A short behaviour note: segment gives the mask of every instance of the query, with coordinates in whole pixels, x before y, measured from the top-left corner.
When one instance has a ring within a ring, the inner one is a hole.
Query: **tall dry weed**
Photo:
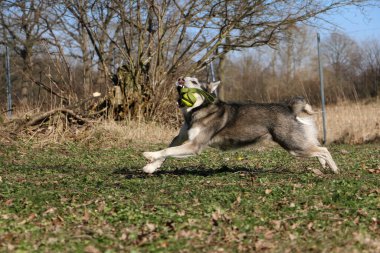
[[[377,140],[380,140],[380,100],[369,103],[359,102],[345,102],[335,105],[329,105],[326,107],[327,125],[327,143],[335,142],[353,144],[359,144]],[[320,112],[316,118],[316,119],[320,135],[322,135],[322,115]]]

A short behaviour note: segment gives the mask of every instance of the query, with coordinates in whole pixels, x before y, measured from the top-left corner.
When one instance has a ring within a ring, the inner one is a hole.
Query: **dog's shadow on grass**
[[[165,168],[156,172],[152,174],[147,174],[142,171],[141,168],[134,167],[126,168],[118,168],[113,171],[114,174],[120,174],[125,175],[126,179],[139,178],[159,177],[164,176],[196,176],[207,177],[214,176],[227,173],[236,174],[246,174],[250,175],[269,174],[281,174],[294,173],[285,168],[276,168],[270,169],[256,168],[252,168],[240,166],[222,166],[218,168],[210,168],[202,166],[194,166],[192,167],[187,167],[175,169],[165,170]]]

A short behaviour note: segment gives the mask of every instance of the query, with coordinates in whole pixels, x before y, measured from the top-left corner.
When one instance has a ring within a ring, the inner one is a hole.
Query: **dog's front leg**
[[[160,168],[162,164],[165,160],[165,158],[161,158],[163,159],[159,159],[147,164],[143,167],[143,171],[146,173],[152,174],[153,173],[159,168]]]
[[[201,147],[200,149],[201,146],[193,141],[189,141],[179,146],[171,147],[159,151],[153,152],[145,152],[143,153],[144,157],[151,161],[153,163],[157,162],[158,161],[167,157],[179,157],[177,158],[185,157],[197,154],[200,151]]]
[[[188,139],[188,135],[187,130],[188,132],[188,128],[187,124],[184,124],[181,128],[179,133],[171,142],[169,146],[169,147],[173,147],[178,146],[182,144]],[[143,171],[150,174],[155,172],[158,168],[160,168],[163,163],[165,160],[165,158],[159,158],[161,159],[156,159],[149,163],[143,167]],[[152,153],[150,152],[146,152],[143,154],[148,153]]]

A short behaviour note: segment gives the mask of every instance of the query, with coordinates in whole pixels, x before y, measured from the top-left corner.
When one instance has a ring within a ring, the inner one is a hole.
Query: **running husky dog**
[[[261,139],[270,137],[292,155],[302,157],[317,157],[323,168],[327,165],[335,174],[340,172],[326,147],[321,147],[317,139],[317,132],[312,118],[302,118],[297,115],[302,111],[313,115],[312,107],[301,97],[297,97],[286,103],[249,103],[239,104],[222,102],[215,98],[216,90],[219,83],[202,84],[195,78],[187,77],[178,79],[176,84],[179,95],[179,105],[183,113],[185,121],[178,135],[173,140],[168,148],[154,152],[144,152],[143,154],[150,162],[142,170],[147,173],[153,173],[160,167],[167,157],[186,157],[200,153],[207,146],[215,147],[224,150],[246,146],[254,143]]]

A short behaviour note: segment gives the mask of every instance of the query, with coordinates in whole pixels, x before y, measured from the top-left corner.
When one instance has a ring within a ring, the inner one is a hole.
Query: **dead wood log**
[[[47,119],[48,118],[57,113],[62,113],[70,116],[74,118],[79,122],[83,124],[88,124],[91,122],[77,114],[73,111],[65,108],[57,108],[33,117],[33,118],[28,119],[26,123],[25,122],[24,127],[33,126],[41,123]]]
[[[79,124],[88,124],[92,122],[88,120],[79,115],[73,111],[69,109],[65,108],[57,108],[44,113],[33,116],[28,116],[24,119],[15,119],[11,121],[6,123],[6,125],[14,124],[15,128],[14,132],[17,132],[22,129],[27,127],[34,126],[35,126],[42,123],[47,120],[52,116],[55,114],[60,113],[73,118],[78,121]]]

